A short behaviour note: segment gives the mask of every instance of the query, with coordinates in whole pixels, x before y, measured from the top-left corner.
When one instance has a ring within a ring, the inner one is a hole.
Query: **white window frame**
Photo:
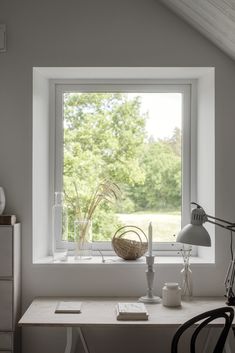
[[[53,204],[53,196],[55,191],[61,190],[62,186],[63,148],[63,132],[62,128],[63,112],[63,92],[134,92],[140,93],[144,92],[169,93],[182,93],[183,97],[182,126],[182,217],[182,226],[190,222],[190,202],[197,199],[196,180],[196,142],[197,138],[196,133],[197,129],[196,108],[196,80],[167,80],[145,79],[131,79],[127,80],[121,79],[98,79],[94,80],[88,79],[76,80],[62,79],[58,80],[50,80],[50,102],[51,106],[50,125],[50,204]],[[153,250],[156,255],[171,256],[178,255],[182,245],[174,242],[155,242],[153,245]],[[99,250],[108,255],[113,254],[111,242],[93,242],[93,250],[99,255]],[[56,239],[56,243],[59,248],[64,247],[65,243],[60,239]],[[75,246],[73,242],[69,242],[69,249],[73,250]],[[197,248],[193,246],[193,255],[197,256]]]

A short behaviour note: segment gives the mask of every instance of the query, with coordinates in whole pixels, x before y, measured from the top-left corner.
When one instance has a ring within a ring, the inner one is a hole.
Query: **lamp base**
[[[154,296],[150,297],[146,295],[147,296],[144,296],[140,297],[138,301],[140,302],[152,304],[160,303],[161,302],[161,298],[157,296]]]

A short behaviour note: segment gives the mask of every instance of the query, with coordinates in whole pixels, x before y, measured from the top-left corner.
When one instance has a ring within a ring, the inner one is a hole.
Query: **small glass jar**
[[[180,306],[181,304],[181,288],[180,288],[178,283],[171,282],[169,283],[165,283],[165,284],[162,290],[162,304],[165,306],[173,307]]]

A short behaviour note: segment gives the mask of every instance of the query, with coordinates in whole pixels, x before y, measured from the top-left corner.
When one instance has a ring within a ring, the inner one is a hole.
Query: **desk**
[[[224,298],[195,298],[189,302],[182,302],[182,307],[172,308],[163,307],[162,304],[145,304],[149,314],[149,321],[116,321],[115,305],[119,302],[132,302],[137,301],[137,298],[122,298],[118,297],[106,298],[102,297],[94,298],[84,297],[74,298],[59,298],[45,297],[43,298],[36,298],[19,321],[19,326],[36,326],[59,327],[67,327],[67,340],[65,349],[65,353],[72,353],[74,348],[75,330],[79,333],[85,352],[89,353],[88,345],[83,334],[82,329],[86,327],[104,326],[137,326],[152,327],[156,328],[161,327],[176,327],[193,317],[203,312],[220,307],[225,306]],[[55,314],[55,308],[59,300],[75,300],[82,301],[82,312],[78,314]],[[234,339],[230,333],[229,341],[226,345],[226,353],[230,353],[235,352],[235,348],[230,347],[234,344]],[[218,326],[222,323],[218,321],[212,327]]]

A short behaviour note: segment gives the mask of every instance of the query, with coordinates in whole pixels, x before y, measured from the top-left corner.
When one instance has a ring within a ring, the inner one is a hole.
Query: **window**
[[[70,249],[74,248],[74,223],[78,198],[82,210],[99,182],[107,178],[117,184],[121,191],[121,197],[113,204],[104,203],[98,207],[93,219],[93,235],[94,249],[111,250],[111,239],[116,229],[123,225],[133,225],[141,227],[146,233],[149,222],[153,224],[154,250],[176,253],[180,246],[174,242],[174,236],[182,225],[189,222],[191,195],[195,193],[191,180],[191,172],[193,165],[191,155],[195,154],[191,122],[191,84],[171,84],[151,80],[141,81],[91,81],[87,80],[78,84],[52,82],[52,86],[55,90],[55,118],[52,122],[51,127],[53,168],[51,170],[51,200],[55,191],[64,191],[69,211],[69,237]],[[58,247],[63,239],[57,239]]]

